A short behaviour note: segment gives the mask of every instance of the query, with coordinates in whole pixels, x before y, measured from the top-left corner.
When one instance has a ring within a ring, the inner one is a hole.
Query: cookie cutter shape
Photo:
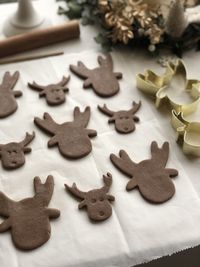
[[[22,96],[22,93],[23,92],[14,90],[14,88],[19,78],[20,74],[17,70],[12,76],[10,73],[11,72],[6,72],[3,77],[2,83],[0,85],[0,118],[5,118],[12,114],[17,110],[18,106],[16,99],[17,98]]]
[[[110,118],[108,121],[108,123],[114,123],[116,131],[123,134],[127,134],[135,131],[136,126],[134,125],[140,121],[139,117],[138,117],[135,115],[138,110],[140,109],[141,105],[141,101],[138,103],[137,104],[134,100],[133,105],[133,107],[129,110],[125,110],[113,111],[108,108],[106,104],[105,103],[103,107],[99,106],[98,107],[98,108],[101,112],[110,117]]]
[[[200,123],[198,122],[188,122],[184,117],[184,113],[182,112],[177,113],[174,109],[172,112],[172,124],[178,135],[177,139],[177,143],[179,143],[182,147],[184,153],[188,155],[190,154],[191,155],[195,156],[200,157]]]
[[[112,58],[110,54],[109,54],[104,58],[100,56],[98,58],[99,67],[97,67],[93,69],[89,69],[85,66],[83,62],[79,61],[76,67],[76,65],[70,65],[70,70],[74,73],[81,78],[85,80],[83,85],[84,89],[93,87],[94,92],[98,95],[102,97],[109,97],[113,96],[119,92],[120,88],[118,80],[122,78],[122,73],[113,71],[113,62]]]
[[[3,168],[9,170],[17,169],[25,164],[25,155],[26,153],[30,153],[32,150],[28,145],[30,144],[35,137],[35,133],[33,132],[32,134],[26,133],[26,135],[24,139],[20,142],[12,142],[5,144],[0,144],[0,159],[2,163]]]
[[[98,133],[94,130],[86,128],[89,122],[91,113],[89,105],[82,113],[79,107],[75,107],[74,112],[74,120],[70,122],[65,122],[60,124],[55,121],[48,113],[44,113],[43,119],[37,118],[34,119],[34,123],[42,130],[48,134],[52,136],[48,143],[48,147],[50,148],[54,146],[58,147],[59,151],[64,157],[72,159],[78,159],[88,155],[92,150],[92,146],[90,138],[95,137]]]
[[[112,214],[112,209],[111,204],[115,199],[115,197],[109,194],[108,195],[112,182],[112,175],[108,172],[107,175],[103,175],[103,179],[104,185],[99,189],[94,189],[87,192],[84,192],[79,189],[78,188],[75,183],[71,187],[66,184],[65,185],[66,190],[68,191],[77,198],[81,201],[78,206],[79,210],[85,207],[87,210],[88,217],[92,220],[98,222],[103,221],[109,218]]]
[[[138,188],[141,194],[147,201],[158,204],[163,203],[167,201],[172,198],[175,193],[175,187],[171,179],[172,178],[178,176],[178,171],[170,168],[165,168],[169,157],[169,143],[167,142],[164,143],[161,148],[159,148],[157,142],[153,141],[151,144],[151,158],[142,161],[138,163],[132,161],[128,154],[124,150],[120,150],[119,157],[114,154],[109,155],[112,162],[119,170],[130,178],[130,180],[127,184],[126,189],[128,191]]]
[[[40,85],[35,82],[31,83],[28,83],[29,88],[30,88],[38,92],[39,92],[39,97],[45,97],[46,99],[47,104],[51,106],[55,106],[63,104],[66,100],[66,94],[69,90],[67,87],[67,85],[70,79],[70,76],[66,77],[64,75],[62,79],[60,82],[53,84],[49,84],[45,86],[44,85]]]
[[[0,216],[5,217],[5,219],[0,225],[0,234],[9,230],[11,231],[12,239],[16,247],[22,250],[32,250],[37,248],[41,246],[48,241],[51,235],[51,230],[50,219],[57,219],[60,215],[60,211],[56,209],[48,208],[48,206],[51,200],[54,189],[54,181],[53,176],[49,175],[47,178],[45,183],[42,183],[39,177],[34,177],[34,189],[35,193],[33,197],[26,198],[19,201],[15,201],[9,198],[2,192],[0,192]]]
[[[182,112],[186,115],[190,114],[195,111],[200,101],[200,91],[199,93],[200,85],[200,81],[196,80],[187,80],[187,72],[184,64],[182,60],[178,60],[176,64],[169,62],[167,66],[166,70],[164,74],[160,76],[148,69],[143,76],[142,74],[137,75],[137,85],[138,89],[142,91],[151,95],[156,98],[155,104],[158,109],[164,102],[168,102],[172,108],[177,112]],[[175,102],[168,92],[169,89],[174,89],[178,87],[183,87],[183,88],[187,94],[191,97],[192,101],[186,104],[182,104]]]

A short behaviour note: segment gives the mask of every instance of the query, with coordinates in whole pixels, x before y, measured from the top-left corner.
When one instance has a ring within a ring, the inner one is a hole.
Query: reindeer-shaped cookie
[[[104,103],[104,106],[102,107],[98,106],[98,109],[105,114],[111,117],[108,121],[108,123],[115,123],[115,129],[120,133],[126,134],[131,132],[135,131],[135,123],[139,122],[139,118],[134,114],[140,109],[141,105],[141,100],[137,105],[134,101],[133,104],[133,108],[127,111],[121,110],[116,112],[109,109],[108,108]]]
[[[27,133],[23,141],[19,142],[13,142],[6,144],[0,144],[0,159],[2,163],[2,166],[6,169],[15,169],[21,167],[25,162],[25,153],[29,153],[31,152],[31,148],[27,147],[30,142],[34,139],[35,135],[34,131],[32,134],[32,135]]]
[[[66,97],[65,95],[69,90],[66,86],[70,79],[70,76],[66,77],[64,77],[61,79],[63,80],[56,84],[50,84],[46,86],[44,86],[40,85],[35,82],[31,83],[27,83],[30,88],[39,92],[39,97],[45,97],[48,104],[53,106],[55,105],[59,105],[65,102],[66,101]]]
[[[36,117],[34,121],[37,126],[46,132],[53,136],[48,143],[48,147],[52,147],[56,145],[58,146],[60,152],[63,156],[68,158],[75,159],[83,157],[87,155],[91,152],[92,148],[90,137],[94,137],[98,134],[95,130],[87,129],[86,128],[89,122],[90,116],[90,107],[86,107],[85,111],[81,113],[79,108],[77,106],[74,110],[74,121],[70,122],[66,122],[61,124],[56,123],[48,113],[44,113],[44,119],[37,118]]]
[[[50,219],[58,218],[60,215],[60,211],[55,209],[51,209],[47,208],[51,199],[53,193],[54,185],[54,181],[52,176],[48,176],[46,181],[43,185],[39,177],[34,177],[34,183],[35,195],[31,198],[27,198],[20,201],[14,201],[8,198],[4,193],[0,192],[0,215],[6,218],[0,225],[0,234],[10,229],[12,235],[12,239],[14,243],[19,249],[28,250],[34,249],[42,245],[48,241],[50,237],[51,233]]]
[[[113,63],[111,55],[107,55],[105,59],[103,59],[100,55],[98,58],[98,62],[100,66],[92,70],[87,68],[83,63],[79,61],[77,66],[73,65],[70,65],[70,70],[76,74],[81,78],[85,79],[84,85],[84,88],[88,88],[92,87],[96,94],[103,97],[110,97],[118,93],[119,89],[119,84],[118,79],[122,79],[122,73],[117,73],[113,72]]]
[[[162,147],[163,148],[158,148],[158,144],[156,142],[152,142],[151,147],[151,152],[152,156],[151,159],[145,160],[137,164],[131,160],[126,152],[122,150],[119,153],[120,157],[118,157],[113,154],[111,154],[110,158],[112,162],[118,169],[131,178],[126,187],[127,191],[133,190],[137,187],[144,198],[149,201],[155,203],[162,203],[172,198],[175,192],[175,188],[173,183],[170,178],[178,176],[178,171],[174,169],[165,168],[168,160],[169,154],[169,143],[165,142]]]
[[[96,189],[86,192],[80,191],[77,187],[75,183],[70,188],[69,186],[65,184],[66,190],[70,192],[72,194],[77,198],[81,200],[81,202],[78,206],[80,210],[81,209],[85,207],[87,210],[88,216],[91,220],[98,221],[103,221],[109,218],[112,214],[112,208],[110,202],[115,200],[114,196],[108,194],[110,187],[112,183],[112,175],[109,173],[107,173],[107,176],[103,175],[104,186],[100,189]]]
[[[10,72],[6,72],[4,75],[3,80],[0,86],[0,118],[4,118],[10,115],[16,111],[18,107],[17,103],[15,98],[18,97],[22,96],[22,92],[18,91],[13,91],[13,89],[15,86],[19,78],[19,73],[18,71],[11,75]]]

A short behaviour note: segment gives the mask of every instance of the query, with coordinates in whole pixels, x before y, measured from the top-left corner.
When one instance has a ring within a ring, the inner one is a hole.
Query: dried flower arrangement
[[[63,14],[71,18],[82,18],[82,22],[84,25],[89,24],[96,24],[101,26],[101,31],[95,39],[99,43],[107,50],[119,44],[144,47],[154,54],[158,52],[162,48],[168,48],[172,50],[172,52],[181,57],[184,50],[195,48],[200,49],[200,0],[135,0],[56,0],[66,2],[67,8],[63,7],[59,7],[59,14]]]

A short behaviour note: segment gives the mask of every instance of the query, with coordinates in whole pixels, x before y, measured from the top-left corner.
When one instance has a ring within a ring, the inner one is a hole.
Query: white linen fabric
[[[65,75],[69,74],[69,64],[76,64],[78,60],[84,61],[87,66],[92,68],[96,66],[98,53],[94,51],[81,52],[50,59],[46,59],[9,65],[9,71],[20,70],[21,76],[15,90],[23,90],[23,96],[17,100],[19,105],[17,112],[6,119],[0,120],[0,138],[2,143],[22,139],[26,131],[30,132],[35,131],[37,136],[31,145],[32,153],[26,155],[26,164],[20,169],[13,171],[4,171],[1,166],[0,179],[0,190],[16,201],[33,195],[33,180],[34,176],[40,176],[43,182],[49,174],[53,174],[55,181],[55,190],[49,207],[56,208],[61,211],[61,218],[51,221],[52,233],[50,240],[43,246],[33,251],[25,252],[17,250],[12,243],[10,231],[0,235],[0,260],[1,266],[22,267],[47,267],[78,267],[129,266],[138,264],[200,244],[200,202],[199,197],[190,179],[194,171],[185,171],[185,165],[188,161],[175,142],[175,134],[170,125],[168,115],[160,113],[155,109],[153,102],[138,91],[135,85],[135,74],[143,70],[145,64],[137,60],[137,64],[127,65],[126,56],[117,53],[113,53],[114,67],[115,71],[123,71],[124,77],[120,82],[121,92],[113,97],[106,99],[98,97],[91,89],[83,90],[83,81],[72,74],[66,103],[57,107],[48,106],[44,98],[39,98],[37,93],[27,87],[27,82],[37,81],[40,85],[57,82]],[[154,205],[145,201],[137,189],[127,193],[125,189],[128,178],[118,171],[109,160],[110,153],[118,153],[120,149],[125,149],[136,163],[150,157],[150,144],[154,139],[161,145],[165,141],[169,141],[171,150],[167,166],[179,170],[179,176],[174,181],[176,188],[176,195],[169,201],[160,205]],[[82,110],[87,106],[91,106],[91,118],[88,128],[97,130],[98,136],[92,139],[93,148],[92,153],[83,159],[71,161],[64,158],[60,155],[57,148],[47,149],[47,142],[50,138],[36,127],[33,122],[35,116],[42,117],[44,112],[49,112],[58,123],[73,120],[73,108],[78,105]],[[64,182],[70,185],[75,181],[80,189],[87,191],[102,186],[102,175],[110,171],[113,175],[113,183],[110,193],[116,196],[116,200],[113,204],[113,216],[105,222],[95,224],[90,222],[85,211],[78,211],[78,202],[67,193],[64,188]],[[114,110],[131,108],[133,100],[137,102],[142,99],[142,107],[137,114],[141,120],[135,132],[127,135],[121,135],[114,130],[114,124],[107,124],[107,117],[98,111],[97,106],[105,103]],[[8,70],[8,66],[0,67],[0,78]],[[191,163],[197,168],[199,160]]]

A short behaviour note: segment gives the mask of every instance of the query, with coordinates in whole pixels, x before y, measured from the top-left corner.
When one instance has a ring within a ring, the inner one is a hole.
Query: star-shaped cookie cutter
[[[173,127],[177,133],[178,136],[177,141],[182,147],[184,153],[200,157],[200,122],[188,122],[184,117],[196,111],[197,108],[200,101],[200,81],[196,80],[187,80],[187,72],[184,64],[182,60],[178,60],[176,64],[169,62],[167,66],[164,74],[160,76],[150,70],[147,70],[144,75],[139,73],[137,76],[137,87],[143,92],[147,93],[156,98],[155,104],[158,109],[164,102],[168,102],[170,104],[172,111],[172,115],[171,122]],[[174,88],[175,90],[176,86],[182,86],[186,93],[190,95],[192,99],[191,103],[184,104],[176,103],[167,92],[169,88]]]
[[[169,62],[167,66],[164,74],[159,76],[151,70],[147,70],[144,75],[139,73],[136,78],[137,82],[137,88],[143,92],[151,95],[156,99],[155,104],[158,109],[161,106],[166,102],[170,104],[171,108],[178,112],[183,112],[185,116],[193,113],[197,108],[200,101],[200,81],[196,80],[187,80],[187,72],[184,64],[182,60],[177,60],[177,63]],[[171,90],[174,89],[175,91],[177,86],[181,86],[184,90],[186,94],[187,94],[191,97],[192,101],[186,104],[178,103],[174,101],[170,94],[168,94],[169,89]]]

